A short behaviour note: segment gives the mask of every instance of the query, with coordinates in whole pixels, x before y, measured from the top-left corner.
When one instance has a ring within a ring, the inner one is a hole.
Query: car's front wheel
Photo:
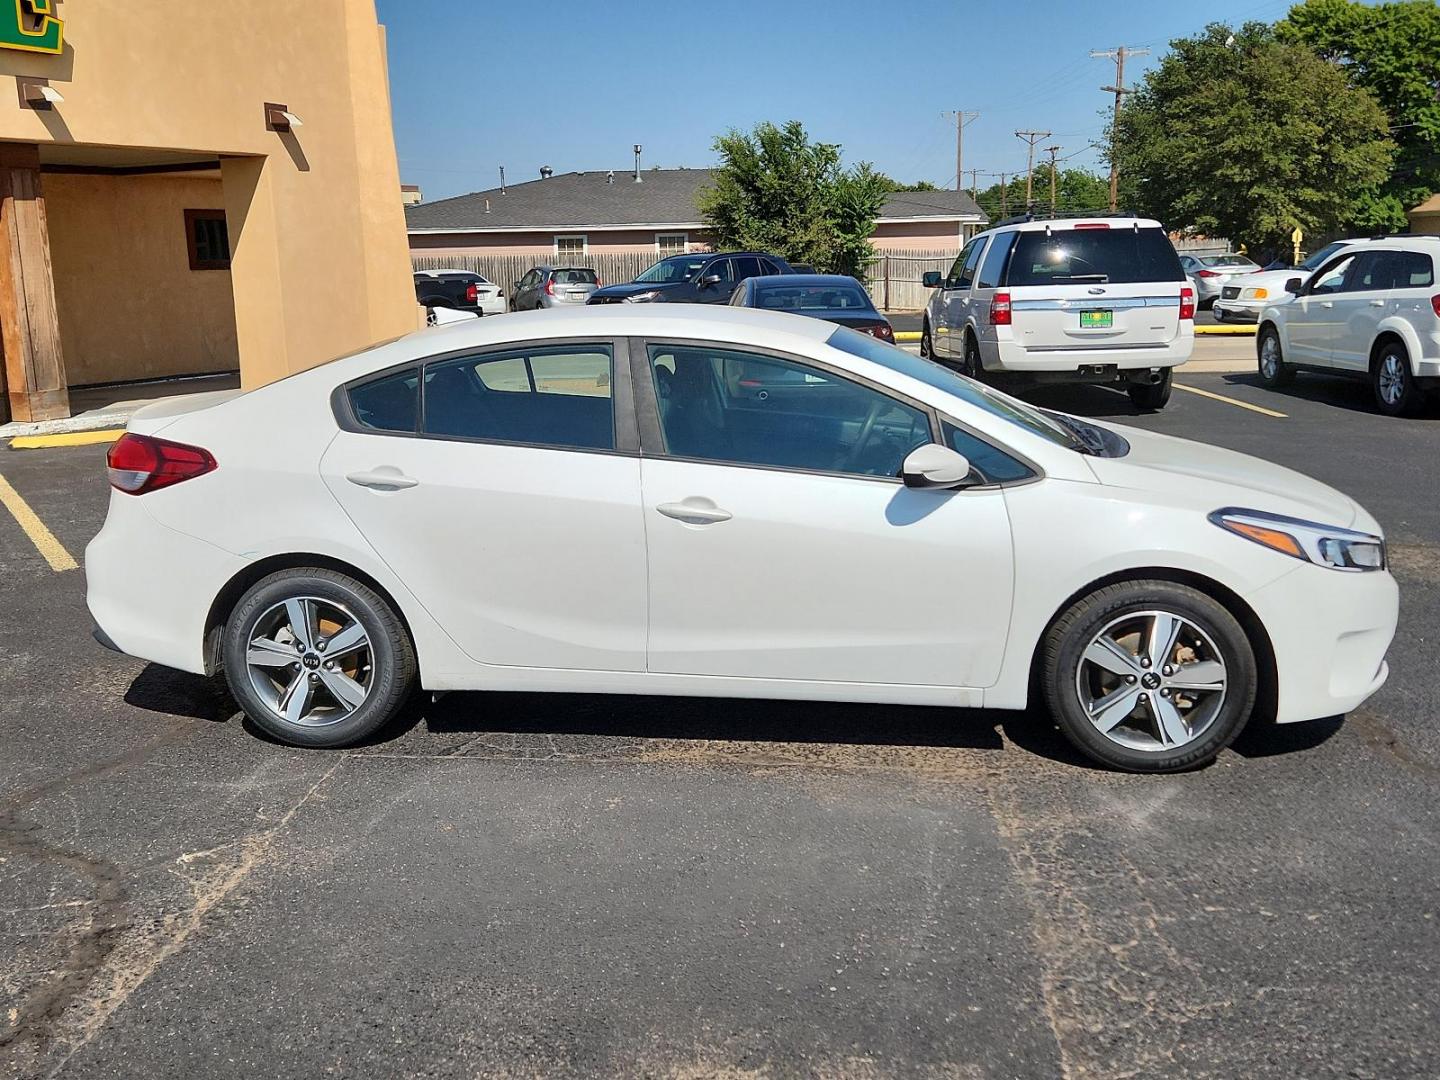
[[[1265,387],[1276,388],[1286,385],[1293,380],[1295,373],[1294,367],[1284,361],[1282,348],[1277,330],[1272,326],[1266,326],[1260,333],[1257,349],[1257,359],[1258,373],[1260,380]]]
[[[1207,765],[1239,734],[1253,710],[1258,690],[1256,660],[1245,631],[1225,607],[1195,588],[1167,581],[1143,580],[1103,587],[1077,601],[1052,625],[1043,645],[1043,686],[1052,715],[1073,744],[1092,759],[1117,768],[1139,772],[1170,772]]]
[[[407,630],[388,602],[368,586],[344,574],[316,567],[282,570],[259,581],[242,596],[227,621],[222,642],[222,658],[228,685],[245,714],[260,728],[281,741],[300,747],[331,748],[351,745],[374,733],[397,716],[409,695],[416,677],[416,658]]]
[[[1380,410],[1390,416],[1411,416],[1421,411],[1425,394],[1411,372],[1408,354],[1403,345],[1394,340],[1381,347],[1372,367],[1372,385],[1376,402]]]
[[[1131,383],[1128,388],[1128,394],[1132,403],[1136,408],[1146,411],[1159,411],[1168,404],[1172,394],[1173,368],[1164,368],[1158,381],[1153,383]]]
[[[922,327],[920,346],[920,356],[927,359],[934,359],[933,343],[930,324],[927,317],[923,322]]]

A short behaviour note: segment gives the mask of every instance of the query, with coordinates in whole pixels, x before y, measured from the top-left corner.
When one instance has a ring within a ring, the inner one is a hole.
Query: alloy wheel
[[[1280,362],[1280,352],[1278,339],[1272,334],[1267,334],[1261,343],[1260,358],[1261,373],[1267,379],[1274,379],[1279,370]]]
[[[1379,375],[1379,392],[1383,402],[1392,408],[1398,405],[1405,393],[1405,374],[1400,357],[1392,352],[1384,356],[1381,361]]]
[[[1200,739],[1220,715],[1227,694],[1227,670],[1225,660],[1208,632],[1192,620],[1170,612],[1153,610],[1127,614],[1109,623],[1093,637],[1081,655],[1074,682],[1079,703],[1096,730],[1113,743],[1132,750],[1167,753]]]
[[[278,720],[304,727],[321,727],[344,720],[365,702],[373,680],[374,662],[369,636],[357,618],[343,605],[314,596],[293,597],[271,606],[253,624],[246,651],[247,674],[252,688]]]

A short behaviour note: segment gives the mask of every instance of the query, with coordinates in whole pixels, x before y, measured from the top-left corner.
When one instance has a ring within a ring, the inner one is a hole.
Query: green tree
[[[1355,213],[1356,223],[1366,227],[1404,227],[1404,211],[1440,189],[1440,67],[1440,7],[1430,0],[1405,0],[1371,5],[1344,0],[1310,0],[1294,7],[1276,29],[1281,40],[1299,42],[1342,67],[1354,85],[1370,90],[1385,111],[1398,150],[1392,175],[1378,190],[1365,193],[1358,201]]]
[[[839,145],[812,142],[798,120],[779,126],[763,122],[748,133],[732,130],[714,141],[722,164],[713,172],[713,185],[701,191],[698,202],[702,217],[718,248],[770,250],[792,261],[807,262],[824,271],[859,276],[875,251],[869,240],[888,190],[885,179],[866,162],[847,170],[841,166]]]
[[[935,184],[927,180],[920,180],[913,183],[902,183],[891,178],[881,172],[878,176],[885,185],[887,191],[896,192],[920,192],[941,190]]]
[[[1369,91],[1351,86],[1346,73],[1305,46],[1280,40],[1270,26],[1251,22],[1236,32],[1216,23],[1194,38],[1176,40],[1159,66],[1147,74],[1120,114],[1114,142],[1124,188],[1123,204],[1158,218],[1168,227],[1226,236],[1256,249],[1282,246],[1297,225],[1312,235],[1334,232],[1351,219],[1355,205],[1386,181],[1395,147],[1388,137],[1386,115]]]
[[[1105,212],[1108,207],[1108,180],[1081,168],[1057,169],[1056,180],[1056,212],[1061,213]],[[1008,179],[1003,203],[1001,196],[1001,186],[997,183],[979,191],[977,201],[992,222],[1023,213],[1025,209],[1025,177],[1023,173]],[[1044,215],[1050,211],[1050,169],[1048,163],[1037,166],[1034,176],[1032,198],[1037,214]]]

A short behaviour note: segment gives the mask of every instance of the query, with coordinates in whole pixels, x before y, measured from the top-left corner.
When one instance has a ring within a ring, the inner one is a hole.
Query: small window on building
[[[665,257],[689,253],[688,233],[681,232],[677,233],[656,233],[656,248],[659,255]]]
[[[229,270],[231,265],[231,256],[226,219],[223,210],[187,209],[184,213],[190,268],[195,271],[206,270]]]
[[[556,235],[554,243],[556,257],[560,259],[569,259],[582,258],[588,254],[588,238],[584,235]]]

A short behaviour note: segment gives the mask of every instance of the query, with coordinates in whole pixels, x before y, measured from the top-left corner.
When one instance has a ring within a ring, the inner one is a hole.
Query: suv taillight
[[[1008,292],[1001,291],[994,294],[991,301],[989,312],[989,320],[992,325],[1012,325],[1012,312],[1011,297]]]
[[[478,286],[474,283],[467,285],[466,294],[467,303],[474,304],[478,302]]]
[[[110,449],[107,455],[107,474],[112,487],[127,494],[138,495],[170,486],[215,470],[218,464],[207,450],[194,446],[127,432]]]
[[[1187,320],[1193,320],[1195,315],[1195,303],[1193,290],[1186,286],[1181,288],[1180,297],[1180,308],[1179,317],[1182,321]]]
[[[1431,297],[1432,308],[1437,316],[1440,316],[1440,293]]]

